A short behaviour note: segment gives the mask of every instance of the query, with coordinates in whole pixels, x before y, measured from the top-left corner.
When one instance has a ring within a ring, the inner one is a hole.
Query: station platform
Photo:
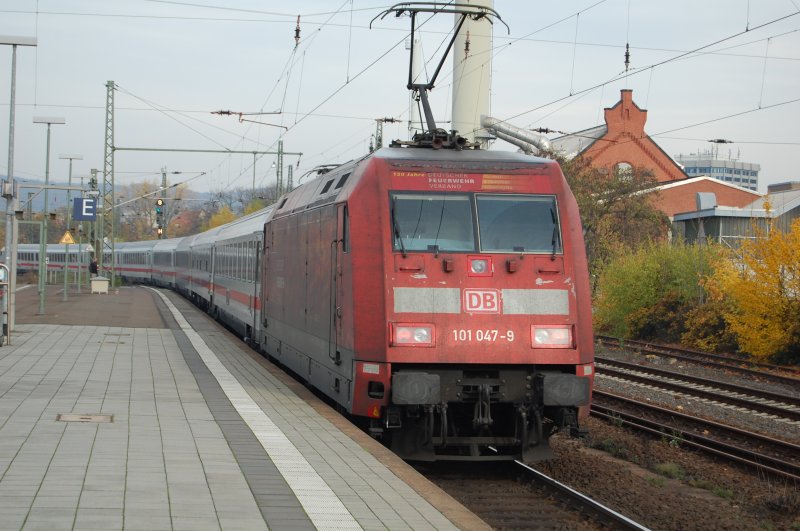
[[[72,285],[65,301],[61,287],[47,286],[43,316],[36,286],[19,286],[16,296],[16,321],[8,344],[0,348],[0,529],[256,530],[347,529],[489,529],[485,523],[423,477],[217,323],[173,292],[142,287],[112,288],[108,294],[76,293]]]

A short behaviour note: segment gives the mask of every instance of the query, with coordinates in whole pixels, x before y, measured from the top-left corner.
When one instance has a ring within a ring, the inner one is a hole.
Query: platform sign
[[[77,221],[96,221],[97,202],[97,198],[87,197],[89,198],[75,198],[73,202],[73,219]]]

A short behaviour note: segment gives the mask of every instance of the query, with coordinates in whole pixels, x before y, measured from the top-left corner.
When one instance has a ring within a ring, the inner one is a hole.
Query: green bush
[[[728,353],[735,352],[739,349],[735,334],[730,330],[724,318],[725,303],[720,300],[710,300],[701,306],[689,310],[685,316],[685,331],[681,338],[683,344],[700,350],[721,353]]]
[[[645,340],[657,340],[667,342],[679,342],[684,330],[684,316],[687,311],[687,303],[681,300],[681,295],[675,291],[668,291],[653,306],[637,309],[627,316],[627,325],[632,337]]]
[[[636,338],[657,335],[665,332],[663,339],[680,337],[687,312],[701,304],[706,296],[700,280],[711,272],[711,263],[720,250],[715,246],[701,246],[662,242],[647,245],[635,251],[626,252],[611,260],[600,275],[597,298],[595,302],[595,324],[598,331],[625,338]],[[663,330],[665,323],[669,323],[668,330]]]

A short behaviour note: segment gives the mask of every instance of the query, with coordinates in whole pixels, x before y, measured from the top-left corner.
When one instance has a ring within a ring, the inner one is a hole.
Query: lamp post
[[[14,165],[15,97],[16,71],[16,52],[17,46],[26,46],[37,47],[37,38],[25,37],[0,36],[0,44],[12,46],[12,57],[10,97],[8,155],[7,172],[9,195],[5,195],[6,201],[5,255],[4,260],[9,269],[9,277],[8,294],[6,298],[7,307],[3,309],[7,314],[8,335],[13,330],[15,318],[15,297],[17,266],[16,253],[17,247],[16,200],[14,188]]]
[[[48,218],[48,198],[49,176],[50,135],[51,124],[65,124],[65,119],[61,117],[33,117],[33,123],[43,123],[47,125],[46,163],[45,174],[44,207],[42,237],[40,243],[39,270],[39,290],[40,298],[38,315],[45,315],[44,302],[46,285],[44,275],[46,275],[46,266],[45,262],[47,238]]]
[[[64,289],[62,301],[68,301],[68,283],[69,249],[69,244],[65,244]],[[58,159],[68,159],[69,163],[68,185],[72,187],[72,174],[73,160],[81,160],[83,159],[82,155],[68,154],[61,154]],[[70,232],[71,220],[71,189],[67,189],[67,217],[66,230]]]

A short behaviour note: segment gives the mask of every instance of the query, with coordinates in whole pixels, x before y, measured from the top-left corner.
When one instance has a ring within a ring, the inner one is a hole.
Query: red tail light
[[[434,347],[435,343],[435,329],[432,324],[410,323],[390,323],[390,340],[392,346]]]

